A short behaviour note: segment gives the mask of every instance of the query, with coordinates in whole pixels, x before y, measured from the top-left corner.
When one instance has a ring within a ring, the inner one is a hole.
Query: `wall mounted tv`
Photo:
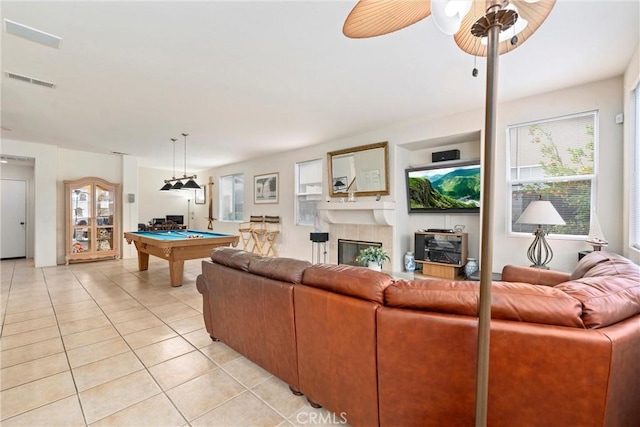
[[[479,160],[471,161],[436,163],[420,167],[406,169],[406,179],[408,206],[409,213],[478,213],[480,209],[481,169]]]

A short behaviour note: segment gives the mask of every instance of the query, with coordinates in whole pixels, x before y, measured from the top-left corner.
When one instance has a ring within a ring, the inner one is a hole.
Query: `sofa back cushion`
[[[584,328],[580,315],[582,314],[580,301],[555,288],[544,286],[537,286],[524,283],[504,282],[492,282],[492,318],[508,320]],[[386,306],[471,316],[477,316],[479,303],[479,282],[439,280],[419,280],[411,281],[401,280],[388,287],[385,292],[385,302]]]
[[[614,276],[630,276],[635,278],[640,282],[640,267],[628,259],[620,255],[603,251],[594,251],[582,258],[575,268],[571,275],[571,280],[587,277]]]
[[[587,328],[601,328],[618,322],[640,313],[640,267],[629,260],[619,255],[602,251],[597,251],[589,254],[580,261],[572,274],[572,280],[556,285],[555,288],[560,290],[580,301],[582,305],[582,320]]]
[[[280,281],[291,283],[301,283],[303,271],[312,264],[306,261],[288,258],[275,258],[265,257],[242,250],[228,247],[219,247],[211,251],[211,260],[215,263],[238,270],[244,271],[264,277]]]
[[[258,255],[244,251],[244,250],[227,247],[220,247],[212,249],[210,256],[211,260],[215,263],[239,270],[245,271],[249,271],[249,264],[250,260],[258,258]]]
[[[302,282],[303,272],[312,264],[307,261],[288,258],[257,257],[250,260],[248,271],[254,274],[280,281],[297,284]]]
[[[384,291],[393,281],[392,277],[386,274],[365,268],[346,265],[315,264],[304,271],[302,283],[309,286],[382,304],[384,301]]]

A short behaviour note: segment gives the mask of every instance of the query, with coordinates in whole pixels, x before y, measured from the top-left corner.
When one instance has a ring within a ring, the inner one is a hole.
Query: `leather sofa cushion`
[[[582,258],[575,268],[571,275],[570,280],[574,280],[586,277],[611,276],[631,276],[640,281],[640,267],[628,259],[620,255],[603,251],[594,251]]]
[[[507,320],[584,328],[581,318],[582,308],[580,301],[554,287],[538,286],[524,283],[504,282],[492,282],[492,318]],[[479,301],[479,282],[439,280],[419,280],[411,281],[401,280],[388,287],[385,292],[385,305],[387,306],[470,316],[477,316]]]
[[[250,261],[248,271],[251,273],[279,281],[297,284],[302,282],[303,273],[311,264],[310,262],[296,259],[286,258],[254,257]]]
[[[507,265],[503,267],[501,280],[505,282],[514,282],[527,283],[535,285],[554,286],[560,283],[570,280],[570,273],[522,266],[511,265]]]
[[[253,259],[260,257],[255,254],[247,252],[243,250],[229,247],[219,247],[212,249],[210,256],[211,260],[216,263],[222,265],[239,270],[245,271],[249,271],[249,262]]]
[[[346,265],[315,264],[305,270],[302,283],[305,285],[318,288],[337,293],[375,302],[382,304],[384,301],[384,291],[393,281],[392,277],[386,274],[365,268]]]
[[[596,251],[587,255],[579,262],[571,276],[572,280],[554,286],[582,302],[582,320],[587,328],[601,328],[618,322],[640,313],[640,267],[629,260],[617,254],[600,251]]]
[[[244,271],[264,277],[290,283],[301,283],[303,271],[312,264],[306,261],[288,258],[276,258],[264,257],[239,249],[227,247],[214,248],[211,252],[211,260],[218,264],[235,269]]]
[[[616,323],[640,313],[640,276],[633,277],[629,276],[603,276],[599,277],[588,277],[559,284],[554,288],[561,290],[567,294],[572,296],[582,303],[582,320],[587,328],[601,328]]]

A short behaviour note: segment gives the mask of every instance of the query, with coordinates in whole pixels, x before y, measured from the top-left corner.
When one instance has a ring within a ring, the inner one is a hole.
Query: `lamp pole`
[[[500,29],[499,25],[495,24],[489,28],[488,35],[486,93],[485,134],[484,145],[484,163],[487,167],[483,168],[483,200],[481,209],[482,213],[481,240],[480,287],[478,338],[478,355],[476,379],[476,403],[475,426],[487,426],[490,334],[492,277],[493,265],[493,193],[494,175],[493,171],[495,142],[497,83],[497,67],[498,63],[497,44]]]
[[[483,181],[483,189],[481,237],[480,292],[480,298],[478,310],[478,337],[477,350],[478,354],[476,378],[476,399],[475,426],[487,426],[489,372],[491,305],[493,258],[493,229],[494,217],[493,213],[494,197],[493,193],[494,183],[494,156],[496,141],[496,121],[497,99],[499,34],[514,24],[517,19],[517,14],[511,10],[502,9],[503,3],[499,0],[487,0],[486,15],[478,20],[472,27],[472,34],[477,37],[487,37],[487,66],[485,110],[485,134],[483,150],[484,154]]]

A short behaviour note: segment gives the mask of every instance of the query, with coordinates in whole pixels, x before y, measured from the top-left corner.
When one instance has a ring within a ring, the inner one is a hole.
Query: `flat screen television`
[[[478,213],[480,209],[481,169],[479,160],[457,162],[435,163],[424,166],[406,169],[406,182],[409,213]]]
[[[171,221],[176,224],[181,225],[185,224],[184,223],[184,216],[182,215],[166,215],[166,221]]]

